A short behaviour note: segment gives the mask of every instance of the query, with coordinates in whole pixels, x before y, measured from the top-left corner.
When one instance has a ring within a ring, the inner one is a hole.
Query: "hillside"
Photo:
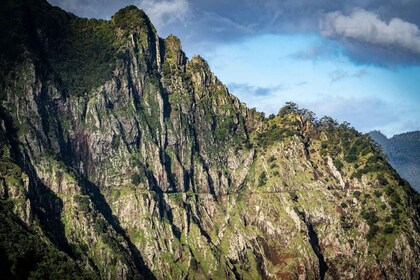
[[[4,0],[0,5],[0,30],[3,41],[0,47],[0,215],[0,273],[7,278],[85,279],[268,279],[417,279],[420,274],[420,197],[391,167],[369,137],[358,132],[346,123],[339,124],[329,118],[316,119],[313,113],[289,102],[275,116],[268,118],[241,103],[211,71],[205,60],[198,56],[188,59],[183,52],[178,37],[160,38],[146,14],[132,5],[117,12],[110,21],[79,18],[43,1],[27,0]]]
[[[402,178],[406,179],[417,192],[420,192],[420,131],[411,132],[395,135],[389,139],[379,131],[374,131],[369,133],[373,140],[380,144],[384,152],[387,156],[391,165],[398,171]]]

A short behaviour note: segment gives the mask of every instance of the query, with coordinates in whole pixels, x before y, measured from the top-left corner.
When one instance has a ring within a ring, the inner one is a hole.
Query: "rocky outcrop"
[[[268,118],[242,104],[213,74],[205,60],[198,56],[188,59],[183,52],[179,39],[172,35],[162,40],[145,14],[132,5],[121,10],[108,21],[79,19],[42,1],[6,1],[4,12],[30,15],[8,35],[22,32],[22,54],[2,53],[2,62],[9,71],[2,76],[1,114],[1,162],[0,191],[2,202],[12,205],[1,210],[14,218],[14,224],[24,223],[41,244],[47,244],[52,251],[38,253],[48,257],[51,252],[61,251],[64,274],[73,269],[86,278],[122,279],[131,278],[253,278],[363,279],[380,278],[411,279],[420,272],[420,267],[415,258],[419,253],[419,202],[368,139],[345,124],[339,125],[330,120],[315,120],[312,113],[288,103],[274,118]],[[19,272],[12,266],[20,259],[5,249],[11,241],[9,237],[0,244],[9,265],[1,268],[12,276]],[[28,268],[29,273],[37,273],[41,268]],[[52,278],[61,274],[41,274]]]

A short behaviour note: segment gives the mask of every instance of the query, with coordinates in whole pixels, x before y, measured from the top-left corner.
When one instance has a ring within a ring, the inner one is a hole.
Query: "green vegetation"
[[[55,73],[62,82],[63,88],[67,90],[70,95],[76,95],[83,96],[91,90],[101,85],[112,76],[112,72],[115,68],[117,44],[116,43],[116,36],[114,28],[109,22],[102,20],[91,20],[76,18],[69,20],[67,27],[60,36],[53,37],[51,33],[50,43],[47,50],[49,54],[50,64]]]
[[[372,226],[378,222],[378,218],[375,211],[373,210],[367,210],[369,211],[362,212],[362,217],[367,221],[368,225]]]
[[[147,182],[147,178],[146,173],[144,169],[145,168],[140,167],[139,171],[132,174],[131,177],[131,181],[134,186],[136,186],[142,183],[143,183]]]
[[[131,5],[119,10],[112,18],[112,23],[117,27],[123,30],[134,30],[139,27],[142,28],[147,28],[150,22],[147,16],[144,12],[133,5]]]
[[[366,237],[368,240],[372,240],[378,232],[380,228],[375,224],[372,224],[370,227],[370,228],[366,236]]]
[[[128,54],[123,46],[128,39],[129,33],[138,32],[140,40],[150,32],[155,31],[146,15],[134,5],[121,10],[113,17],[111,21],[79,18],[67,14],[60,9],[52,8],[47,4],[42,2],[37,4],[29,3],[24,4],[20,1],[6,1],[6,5],[2,5],[2,15],[9,15],[10,18],[2,18],[0,22],[2,27],[0,35],[3,39],[0,49],[1,60],[4,64],[2,70],[7,71],[1,74],[3,78],[8,72],[19,60],[23,59],[24,47],[31,46],[31,52],[39,55],[48,54],[41,58],[49,62],[42,70],[47,76],[61,84],[61,88],[70,95],[84,96],[92,90],[98,87],[111,78],[118,60],[126,59]],[[35,39],[29,27],[33,26],[42,31]],[[120,37],[116,29],[123,30],[124,34]],[[26,9],[25,14],[22,9]]]
[[[279,142],[288,137],[295,135],[295,132],[287,128],[282,128],[277,125],[278,124],[272,124],[268,129],[268,130],[257,135],[257,140],[259,144],[263,147],[266,147],[274,144]]]
[[[344,164],[338,159],[334,159],[334,163],[333,161],[335,168],[336,166],[337,170],[341,171],[344,166]]]
[[[72,279],[76,278],[83,279],[97,279],[92,272],[84,271],[80,269],[68,255],[63,252],[58,250],[51,244],[46,242],[36,233],[23,224],[12,212],[11,203],[0,200],[0,252],[1,250],[0,258],[2,263],[1,270],[3,279]]]
[[[405,256],[418,251],[417,216],[420,200],[388,165],[386,159],[368,137],[358,132],[347,123],[340,124],[328,117],[317,120],[312,112],[289,103],[268,118],[245,107],[219,82],[203,59],[195,58],[187,62],[178,39],[171,35],[165,40],[154,37],[153,28],[144,13],[133,6],[121,10],[109,21],[80,19],[52,8],[40,14],[36,5],[27,12],[36,15],[36,40],[28,48],[38,51],[31,54],[37,59],[36,77],[44,86],[37,106],[4,103],[12,123],[29,122],[18,138],[5,118],[0,127],[0,186],[8,206],[0,210],[0,260],[7,271],[6,278],[64,278],[68,275],[74,278],[91,277],[82,268],[90,269],[103,278],[134,278],[151,267],[157,278],[231,278],[258,279],[264,270],[274,277],[289,279],[301,275],[303,263],[305,278],[316,278],[319,268],[315,256],[324,256],[330,266],[325,278],[340,278],[342,270],[348,275],[359,275],[358,263],[372,271],[392,254],[406,267]],[[36,88],[29,75],[22,78],[8,77],[10,92]],[[105,92],[92,96],[85,95],[114,75],[112,70],[117,68],[118,81]],[[397,238],[410,244],[402,256],[394,245]],[[160,44],[162,72],[156,66],[156,41]],[[335,253],[350,246],[357,256]],[[60,95],[63,91],[86,98],[77,98]],[[24,172],[8,156],[26,168]]]

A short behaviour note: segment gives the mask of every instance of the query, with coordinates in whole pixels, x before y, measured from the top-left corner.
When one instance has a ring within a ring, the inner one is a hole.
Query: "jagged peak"
[[[145,25],[151,27],[154,33],[156,33],[156,30],[146,13],[141,9],[134,5],[130,5],[121,9],[112,16],[111,19],[112,23],[121,28],[126,30],[129,29],[133,29],[137,27]]]
[[[205,73],[205,76],[210,77],[211,77],[211,80],[214,80],[215,77],[212,71],[211,70],[209,65],[207,61],[199,55],[194,55],[188,63],[192,69],[199,69]]]
[[[181,42],[179,38],[176,36],[172,34],[171,34],[166,37],[168,38],[165,38],[165,46],[169,49],[175,51],[180,51],[182,48]]]
[[[165,55],[164,59],[168,64],[180,66],[178,65],[184,65],[187,61],[187,59],[184,52],[182,51],[182,47],[180,39],[176,36],[172,34],[171,33],[168,37],[163,40],[164,44],[165,51]]]
[[[133,5],[129,5],[117,11],[112,17],[113,18],[117,16],[124,15],[132,14],[136,14],[140,16],[141,17],[147,17],[147,16],[143,10],[138,8],[137,6]]]
[[[207,71],[211,72],[208,62],[202,57],[199,55],[194,55],[191,59],[190,63],[194,65],[200,66]]]
[[[207,64],[207,62],[204,58],[197,54],[195,54],[191,59],[191,61],[194,61],[196,63],[203,63]]]

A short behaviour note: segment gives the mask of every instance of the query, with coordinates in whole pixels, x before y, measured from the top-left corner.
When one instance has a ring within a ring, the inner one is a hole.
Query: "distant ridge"
[[[383,149],[383,150],[388,157],[391,164],[403,178],[407,180],[416,191],[420,193],[420,131],[409,132],[396,135],[389,139],[379,131],[371,131],[369,134],[375,142],[377,142]]]

